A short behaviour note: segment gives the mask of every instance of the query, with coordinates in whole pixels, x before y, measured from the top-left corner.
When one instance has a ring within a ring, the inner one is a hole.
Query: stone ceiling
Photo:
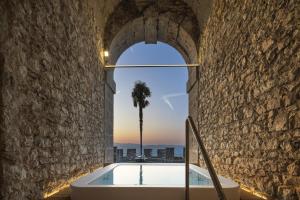
[[[154,44],[158,41],[167,43],[177,49],[182,55],[187,63],[196,63],[198,55],[197,50],[199,47],[199,39],[201,32],[209,13],[211,0],[198,1],[196,0],[132,0],[112,1],[97,2],[102,5],[101,12],[97,12],[98,18],[101,18],[101,23],[105,24],[100,31],[102,32],[103,48],[110,51],[109,64],[115,64],[120,55],[129,47],[136,43],[144,41],[147,44]]]

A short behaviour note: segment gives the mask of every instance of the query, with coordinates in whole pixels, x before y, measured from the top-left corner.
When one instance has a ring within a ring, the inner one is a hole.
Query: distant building
[[[163,162],[167,161],[166,160],[166,149],[158,149],[157,152],[157,157]]]
[[[166,159],[168,162],[172,162],[174,159],[174,148],[166,148]]]
[[[123,159],[123,149],[119,149],[116,147],[114,147],[114,162],[121,162]]]
[[[117,162],[117,147],[114,147],[114,162]]]
[[[117,157],[116,155],[117,162],[121,162],[123,159],[123,149],[117,149]]]
[[[134,160],[136,156],[136,149],[127,149],[127,159],[130,160]]]
[[[152,156],[152,149],[144,149],[144,154],[146,158],[151,158]]]
[[[154,163],[160,162],[167,163],[165,162],[172,163],[180,163],[184,162],[185,154],[185,148],[184,146],[180,147],[169,146],[165,148],[166,145],[155,145],[157,146],[151,145],[153,146],[144,146],[146,147],[143,151],[143,155],[145,156],[146,160],[145,162]],[[129,146],[115,146],[114,149],[114,162],[118,163],[125,162],[136,162],[136,159],[139,154],[137,149],[136,146],[132,145],[131,146],[127,145]]]

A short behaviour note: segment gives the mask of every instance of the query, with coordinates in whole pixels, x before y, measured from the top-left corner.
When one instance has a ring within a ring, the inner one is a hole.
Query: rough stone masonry
[[[29,199],[33,200],[42,199],[44,195],[56,188],[66,184],[67,180],[97,167],[102,166],[104,157],[103,147],[104,143],[103,123],[104,109],[104,71],[99,58],[99,51],[97,47],[96,32],[92,11],[86,2],[78,1],[21,1],[0,1],[1,25],[0,39],[1,97],[1,191],[0,199],[21,200]]]
[[[213,9],[201,39],[199,55],[200,70],[198,88],[198,105],[189,110],[196,110],[195,116],[198,116],[199,130],[214,165],[217,169],[218,173],[231,178],[249,187],[264,193],[271,199],[284,199],[295,200],[300,198],[300,87],[299,2],[291,0],[283,1],[272,0],[268,1],[253,1],[249,0],[243,1],[221,1],[214,1]],[[200,165],[204,164],[200,156]]]
[[[219,174],[229,177],[250,188],[260,191],[271,199],[295,200],[300,198],[300,127],[299,10],[299,0],[157,0],[153,1],[135,0],[39,0],[0,0],[0,152],[1,156],[0,169],[0,199],[11,200],[27,199],[36,200],[69,182],[73,178],[103,165],[109,158],[112,141],[113,113],[113,94],[114,90],[113,73],[105,73],[103,66],[106,60],[102,56],[103,50],[109,50],[111,55],[108,61],[116,62],[119,55],[127,48],[137,42],[145,41],[151,43],[158,41],[166,42],[176,48],[188,62],[199,62],[201,66],[198,70],[190,70],[188,87],[190,115],[196,120],[200,134],[204,141],[214,166]],[[202,166],[205,166],[196,148],[191,148],[192,158]]]

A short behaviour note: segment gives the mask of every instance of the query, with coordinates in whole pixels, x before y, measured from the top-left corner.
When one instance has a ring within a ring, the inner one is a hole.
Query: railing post
[[[217,193],[219,200],[226,200],[226,197],[224,193],[221,185],[209,157],[202,140],[198,134],[198,131],[194,122],[192,118],[189,116],[186,122],[187,122],[186,129],[188,131],[189,126],[191,126],[192,132],[195,137],[198,144],[200,148],[202,155],[207,167],[211,178]],[[187,150],[186,151],[187,153]]]
[[[185,129],[185,135],[186,139],[185,144],[185,200],[189,200],[189,123],[187,119],[185,125],[186,126]]]

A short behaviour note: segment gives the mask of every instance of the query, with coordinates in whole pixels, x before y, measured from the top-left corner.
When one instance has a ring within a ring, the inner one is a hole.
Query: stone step
[[[52,196],[45,199],[46,200],[71,200],[70,193],[70,188],[67,188],[57,193]],[[263,198],[258,197],[254,195],[247,191],[241,189],[240,192],[241,196],[241,200],[263,200]]]

